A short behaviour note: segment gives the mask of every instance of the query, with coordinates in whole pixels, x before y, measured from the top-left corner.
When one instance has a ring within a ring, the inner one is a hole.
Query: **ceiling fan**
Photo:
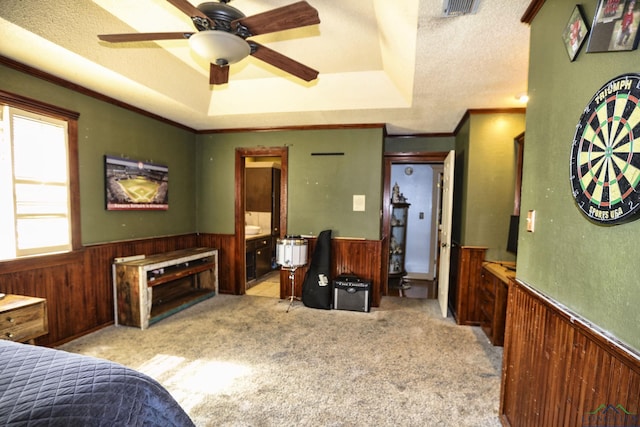
[[[226,4],[231,0],[219,0],[219,2],[206,2],[195,7],[186,0],[166,0],[171,4],[190,17],[198,32],[188,32],[132,33],[97,35],[100,40],[112,43],[180,39],[188,39],[191,48],[196,54],[210,61],[210,74],[209,83],[213,85],[227,84],[229,77],[229,65],[251,55],[305,81],[311,81],[317,78],[319,72],[248,38],[253,36],[318,24],[320,21],[317,10],[304,1],[299,2],[247,17],[239,10]]]

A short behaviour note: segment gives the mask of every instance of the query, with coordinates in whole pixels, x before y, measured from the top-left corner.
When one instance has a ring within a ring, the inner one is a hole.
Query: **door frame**
[[[247,157],[279,157],[281,162],[280,197],[280,233],[278,237],[281,238],[285,236],[287,231],[288,193],[288,147],[254,147],[252,148],[236,148],[235,155],[235,258],[235,274],[238,279],[232,287],[234,295],[240,295],[245,294],[246,284],[246,258],[245,235],[245,162]]]
[[[449,152],[413,152],[391,153],[385,153],[383,161],[384,174],[383,181],[383,197],[381,221],[382,239],[383,245],[382,249],[383,257],[381,261],[382,275],[382,285],[381,287],[382,295],[388,295],[388,257],[386,256],[389,252],[390,219],[391,211],[391,168],[393,164],[443,164]]]

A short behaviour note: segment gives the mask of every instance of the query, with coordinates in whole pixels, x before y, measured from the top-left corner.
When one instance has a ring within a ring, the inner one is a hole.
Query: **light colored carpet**
[[[61,346],[64,350],[112,360],[141,371],[155,378],[165,386],[200,426],[500,426],[498,414],[502,348],[492,346],[478,327],[457,326],[451,318],[441,318],[436,300],[384,297],[381,306],[367,313],[338,310],[325,311],[305,307],[298,301],[287,314],[288,301],[254,296],[219,295],[159,322],[144,331],[128,327],[108,327]]]

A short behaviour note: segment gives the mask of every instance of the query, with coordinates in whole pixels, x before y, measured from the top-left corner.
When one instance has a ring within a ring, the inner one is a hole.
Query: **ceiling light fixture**
[[[243,59],[251,53],[251,49],[248,43],[238,36],[223,31],[213,30],[199,31],[189,37],[189,44],[192,50],[199,56],[213,64],[220,66],[224,66],[238,62]]]

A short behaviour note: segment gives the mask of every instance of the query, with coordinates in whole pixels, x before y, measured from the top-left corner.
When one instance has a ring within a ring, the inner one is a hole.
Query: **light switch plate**
[[[536,214],[535,210],[529,210],[527,215],[527,219],[526,230],[529,232],[534,232],[535,226],[535,220]]]
[[[365,195],[353,195],[353,211],[365,211]]]

